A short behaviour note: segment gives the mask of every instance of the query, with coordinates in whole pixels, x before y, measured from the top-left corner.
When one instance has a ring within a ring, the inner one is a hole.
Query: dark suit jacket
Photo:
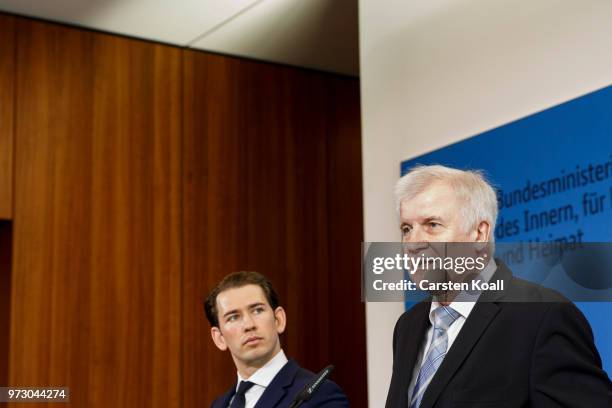
[[[313,373],[300,367],[294,360],[289,360],[278,373],[266,389],[256,404],[255,408],[284,408],[289,407],[296,395],[301,391],[303,387],[315,377]],[[333,381],[326,380],[319,388],[310,401],[304,403],[299,407],[308,408],[320,407],[339,408],[345,408],[349,406],[348,402],[344,393]],[[210,408],[227,408],[233,395],[235,394],[236,384],[225,394],[214,400]]]
[[[477,302],[472,311],[425,392],[420,408],[465,407],[511,408],[516,407],[553,407],[612,408],[612,384],[602,368],[599,354],[595,347],[591,328],[581,312],[570,302],[557,293],[514,277],[506,266],[498,261],[498,268],[492,279],[504,279],[505,293],[483,292],[482,297],[490,302]],[[386,404],[387,408],[404,408],[408,406],[408,390],[417,356],[429,326],[430,302],[421,302],[402,315],[396,324],[393,340],[393,372]],[[526,302],[503,302],[509,299],[525,298]]]

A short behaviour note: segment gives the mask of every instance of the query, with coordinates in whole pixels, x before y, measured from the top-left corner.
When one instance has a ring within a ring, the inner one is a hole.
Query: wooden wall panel
[[[14,110],[14,86],[15,22],[14,17],[2,14],[0,14],[0,219],[12,219],[13,190],[13,150]]]
[[[183,407],[199,407],[210,406],[211,398],[227,386],[226,379],[234,377],[236,372],[228,357],[217,350],[211,340],[209,327],[204,314],[203,299],[208,289],[227,273],[246,267],[245,237],[247,204],[246,197],[247,147],[244,142],[248,126],[243,116],[246,106],[245,100],[239,96],[247,83],[241,61],[231,58],[211,56],[207,54],[184,51],[184,102],[183,167],[184,171],[183,250],[183,327],[182,338],[183,360]]]
[[[332,377],[345,389],[354,407],[366,407],[365,317],[359,289],[359,247],[362,225],[358,81],[327,74],[189,51],[16,18],[19,35],[17,47],[16,163],[9,383],[15,385],[65,385],[72,388],[72,407],[137,406],[201,407],[225,390],[236,374],[230,358],[213,347],[202,308],[202,297],[226,274],[239,269],[260,270],[274,281],[290,317],[283,343],[287,353],[313,372],[330,362],[338,366]]]
[[[329,363],[329,333],[328,260],[326,168],[326,145],[324,100],[326,83],[326,76],[314,72],[248,62],[243,62],[248,68],[248,86],[243,97],[248,101],[247,110],[243,113],[246,123],[250,124],[245,140],[248,147],[248,169],[244,175],[248,187],[244,241],[248,256],[245,269],[257,270],[270,277],[279,289],[279,293],[289,316],[284,341],[285,350],[307,368],[316,371]]]
[[[350,394],[352,407],[367,406],[366,387],[364,308],[360,300],[361,183],[358,81],[309,71],[188,51],[184,51],[184,209],[183,372],[185,407],[207,406],[213,398],[226,390],[234,380],[235,372],[230,356],[217,350],[210,340],[209,327],[202,310],[202,299],[223,276],[237,270],[258,270],[272,279],[288,312],[288,328],[282,339],[286,353],[314,372],[331,362],[342,366],[332,376]],[[344,266],[345,259],[333,260],[333,252],[357,257]],[[330,180],[342,175],[350,180]],[[338,119],[348,123],[335,124]]]
[[[331,346],[331,354],[336,365],[336,378],[342,382],[353,407],[367,407],[367,379],[365,305],[360,299],[361,289],[360,275],[361,265],[361,243],[363,239],[362,179],[361,150],[360,96],[358,87],[355,80],[343,78],[335,78],[329,90],[327,109],[332,118],[329,122],[328,153],[329,161],[327,181],[329,213],[330,290],[335,318],[330,328]],[[351,340],[346,339],[347,332],[355,336]],[[345,339],[337,342],[333,339]]]
[[[178,49],[23,19],[18,22],[18,94],[16,114],[16,195],[14,230],[14,264],[12,292],[10,383],[16,385],[63,385],[71,388],[72,407],[181,407],[180,385],[181,205],[181,57]]]

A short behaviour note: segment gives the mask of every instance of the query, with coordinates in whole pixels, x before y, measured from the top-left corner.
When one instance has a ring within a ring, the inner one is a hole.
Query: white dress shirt
[[[243,379],[239,373],[237,374],[238,380],[236,387],[236,392],[241,381],[249,381],[255,384],[245,393],[245,399],[246,401],[245,408],[254,408],[254,407],[268,386],[281,369],[284,367],[288,360],[282,348],[271,360],[246,379]],[[229,404],[230,406],[233,399],[231,399]]]
[[[451,324],[447,331],[448,342],[447,349],[447,354],[453,343],[459,334],[464,324],[475,305],[476,301],[480,294],[474,296],[474,301],[456,301],[450,303],[449,307],[458,312],[460,316]],[[433,334],[434,316],[433,311],[442,305],[435,301],[431,302],[429,317],[430,325],[417,357],[415,365],[413,369],[412,376],[408,390],[409,401],[410,403],[418,375],[422,365],[431,345]],[[497,267],[493,257],[480,274],[480,279],[487,282],[491,279]],[[468,298],[470,294],[462,294],[464,299]]]

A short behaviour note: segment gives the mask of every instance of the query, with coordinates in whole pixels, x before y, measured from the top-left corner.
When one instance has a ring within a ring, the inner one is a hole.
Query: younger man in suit
[[[237,369],[237,383],[225,394],[216,399],[212,404],[211,408],[285,408],[290,406],[296,396],[308,382],[314,378],[314,374],[302,368],[293,360],[288,360],[281,347],[279,335],[284,332],[286,324],[286,315],[284,310],[279,304],[278,297],[270,282],[261,274],[254,272],[237,272],[227,276],[211,291],[205,302],[205,313],[211,325],[211,336],[216,346],[222,351],[229,350]],[[326,380],[310,400],[300,406],[304,408],[325,407],[335,408],[348,407],[348,402],[344,393],[335,383]]]

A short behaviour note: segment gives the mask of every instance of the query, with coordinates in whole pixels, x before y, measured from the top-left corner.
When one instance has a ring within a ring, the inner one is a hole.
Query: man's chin
[[[430,291],[431,295],[433,296],[433,300],[439,303],[451,303],[456,296],[457,294],[456,292],[444,291]]]
[[[264,364],[270,359],[272,352],[266,348],[262,344],[252,347],[251,347],[244,351],[243,355],[243,360],[252,365],[256,366],[263,362]]]
[[[413,275],[413,276],[417,283],[419,281],[426,280],[433,283],[436,282],[443,282],[448,280],[448,273],[446,270],[434,269],[426,270],[428,269],[418,269]]]

